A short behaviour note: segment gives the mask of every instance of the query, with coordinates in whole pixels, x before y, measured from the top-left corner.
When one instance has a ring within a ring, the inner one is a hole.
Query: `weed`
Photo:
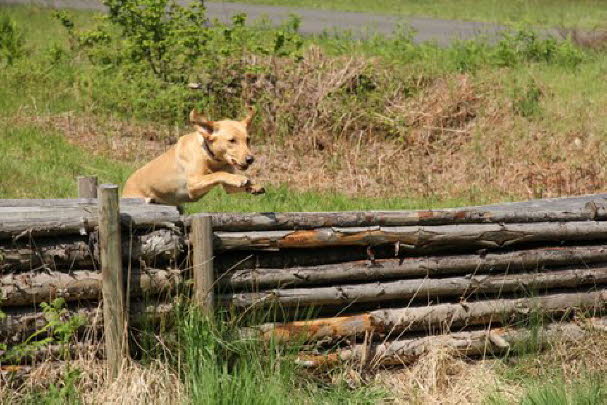
[[[61,380],[55,383],[51,383],[45,392],[33,392],[29,398],[25,398],[23,402],[25,403],[51,405],[65,405],[63,404],[73,405],[82,404],[81,395],[77,387],[78,380],[80,379],[82,374],[80,370],[76,368],[69,368],[69,366],[65,371]]]
[[[242,314],[219,314],[219,321],[212,321],[194,308],[181,308],[177,314],[177,346],[175,351],[178,355],[181,374],[193,404],[225,404],[240,403],[263,404],[282,404],[288,397],[290,403],[308,403],[322,397],[322,403],[372,403],[383,396],[378,390],[346,389],[339,383],[327,386],[314,381],[313,376],[300,369],[293,360],[299,349],[298,344],[280,345],[275,342],[264,343],[248,337],[240,336],[238,327],[244,320]]]
[[[7,15],[3,14],[0,14],[0,61],[8,65],[12,64],[19,58],[25,54],[24,39],[23,33],[19,28],[14,20]]]
[[[65,347],[67,355],[68,353],[66,345],[74,335],[85,323],[85,319],[81,316],[66,317],[65,300],[61,298],[57,298],[50,303],[41,303],[40,306],[47,322],[44,327],[39,329],[17,345],[9,347],[2,356],[2,360],[7,360],[18,361],[35,351],[51,344],[59,344]]]
[[[531,79],[524,87],[513,87],[513,108],[515,113],[527,118],[540,115],[541,111],[540,100],[541,100],[542,92],[534,80]]]

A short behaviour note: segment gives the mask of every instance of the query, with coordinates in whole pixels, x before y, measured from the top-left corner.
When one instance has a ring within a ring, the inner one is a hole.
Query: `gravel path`
[[[247,14],[250,21],[265,17],[270,19],[273,23],[278,24],[283,21],[291,14],[298,14],[301,18],[301,32],[307,34],[316,34],[338,30],[351,31],[356,37],[363,37],[372,33],[392,34],[404,22],[416,30],[415,41],[420,42],[432,40],[442,45],[447,45],[455,39],[469,39],[479,35],[495,36],[499,32],[506,28],[495,24],[463,21],[413,17],[400,17],[353,12],[347,12],[307,9],[288,7],[251,5],[237,3],[215,2],[206,2],[209,18],[217,18],[222,21],[229,21],[231,16],[237,13],[243,12]],[[103,10],[102,4],[95,0],[0,0],[0,4],[35,4],[58,8],[67,8]],[[190,0],[184,0],[185,4]],[[557,32],[547,31],[554,34]]]

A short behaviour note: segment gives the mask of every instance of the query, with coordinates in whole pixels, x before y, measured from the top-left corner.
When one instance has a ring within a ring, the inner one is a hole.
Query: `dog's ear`
[[[255,108],[249,105],[247,107],[248,113],[246,117],[242,120],[242,123],[247,127],[245,128],[249,129],[253,119],[256,112]]]
[[[204,136],[208,136],[212,134],[215,129],[215,122],[209,121],[200,113],[194,109],[190,113],[189,117],[190,121],[194,126],[197,130],[199,132]]]

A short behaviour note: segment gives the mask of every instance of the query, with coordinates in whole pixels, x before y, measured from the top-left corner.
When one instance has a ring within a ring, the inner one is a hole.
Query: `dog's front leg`
[[[236,189],[246,190],[247,186],[250,186],[251,182],[246,176],[224,172],[217,172],[207,175],[198,175],[188,178],[187,184],[189,196],[191,200],[197,200],[209,192],[214,187],[218,185],[222,185],[225,187],[229,187]]]
[[[230,194],[244,192],[252,194],[265,194],[265,188],[251,181],[249,184],[244,187],[232,187],[234,186],[224,184],[223,187],[226,192]]]

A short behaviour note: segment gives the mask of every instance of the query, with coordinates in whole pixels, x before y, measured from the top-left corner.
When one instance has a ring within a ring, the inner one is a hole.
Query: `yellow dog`
[[[234,168],[245,170],[255,161],[250,149],[250,137],[248,132],[254,113],[252,109],[243,121],[224,120],[215,122],[207,120],[194,109],[190,114],[190,121],[197,128],[195,132],[180,137],[177,143],[167,151],[133,173],[126,182],[123,192],[124,198],[144,198],[149,202],[181,206],[185,202],[195,202],[206,194],[214,187],[220,185],[229,193],[244,192],[260,194],[265,192],[264,188],[255,184],[246,176],[234,173]]]

